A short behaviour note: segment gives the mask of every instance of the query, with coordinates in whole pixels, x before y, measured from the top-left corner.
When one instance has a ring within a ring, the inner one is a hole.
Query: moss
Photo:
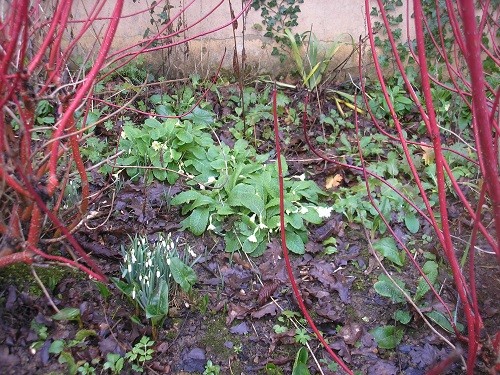
[[[207,348],[208,357],[211,353],[217,356],[217,359],[223,363],[228,363],[231,358],[231,368],[233,373],[241,373],[242,369],[241,364],[237,358],[234,348],[242,344],[238,336],[230,333],[229,329],[226,325],[224,316],[220,314],[213,316],[209,317],[206,322],[207,328],[206,326],[205,334],[199,342]],[[233,343],[233,348],[228,348],[225,344],[229,341]]]
[[[350,318],[357,318],[359,319],[358,313],[355,308],[351,305],[347,305],[345,308],[346,315]]]
[[[30,267],[27,264],[19,263],[0,269],[0,285],[7,286],[12,285],[35,296],[42,296],[42,291],[39,285],[33,277]],[[70,273],[77,273],[66,268],[68,267],[55,266],[49,267],[36,267],[35,269],[38,276],[45,287],[49,290],[53,290],[57,284],[61,280]]]

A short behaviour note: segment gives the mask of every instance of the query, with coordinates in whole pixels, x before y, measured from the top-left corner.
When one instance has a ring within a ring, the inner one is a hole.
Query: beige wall
[[[366,35],[366,26],[364,16],[364,0],[306,0],[300,6],[299,25],[295,30],[299,32],[312,30],[322,44],[326,46],[333,41],[343,41],[347,42],[338,56],[337,61],[343,59],[352,50],[351,35],[356,43],[358,38]],[[227,51],[223,66],[225,70],[232,70],[232,61],[234,41],[232,26],[191,41],[186,45],[177,46],[166,52],[148,55],[148,63],[165,69],[159,72],[169,76],[187,75],[195,71],[204,76],[220,63],[226,47]],[[262,27],[260,12],[251,8],[244,21],[239,18],[236,32],[236,43],[240,55],[244,44],[247,56],[248,70],[255,75],[266,73],[276,74],[289,72],[291,67],[281,64],[275,57],[271,56],[272,42],[269,38],[263,37],[264,31]],[[113,46],[114,51],[140,41],[147,27],[151,27],[149,12],[130,16],[151,3],[141,0],[135,3],[131,0],[127,0]],[[191,37],[230,22],[229,1],[225,1],[211,16],[182,34],[185,37]],[[183,25],[192,25],[201,18],[219,2],[214,0],[197,0],[178,21]],[[87,33],[80,43],[81,52],[85,55],[98,43],[105,27],[105,21],[94,25],[92,33]],[[84,19],[94,1],[88,0],[77,0],[72,14],[77,19]],[[180,5],[187,5],[189,0],[175,0],[170,3],[175,6],[171,11],[171,16],[177,13]],[[107,15],[111,14],[114,1],[108,1],[102,13]],[[357,56],[353,56],[347,66],[353,69],[357,64]],[[241,10],[241,1],[233,0],[234,12]],[[243,39],[243,29],[245,25],[245,36]],[[176,20],[174,28],[178,26]]]

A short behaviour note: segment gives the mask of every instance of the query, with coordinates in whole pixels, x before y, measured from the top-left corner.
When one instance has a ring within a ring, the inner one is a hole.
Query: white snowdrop
[[[252,235],[248,237],[248,241],[251,242],[255,243],[257,242],[257,238],[256,238],[255,234],[252,234]]]

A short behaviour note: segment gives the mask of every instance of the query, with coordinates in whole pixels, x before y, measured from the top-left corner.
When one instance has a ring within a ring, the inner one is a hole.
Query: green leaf
[[[418,232],[420,227],[420,223],[415,213],[411,212],[405,214],[404,220],[406,228],[410,231],[410,233],[414,234]]]
[[[399,322],[403,324],[407,324],[410,322],[411,318],[409,311],[405,310],[397,310],[394,314],[394,319]]]
[[[297,353],[294,364],[292,370],[292,375],[309,375],[310,373],[307,366],[308,356],[307,348],[301,347]]]
[[[380,239],[373,243],[373,248],[383,256],[383,257],[388,259],[395,264],[399,266],[404,266],[404,253],[398,251],[395,240],[391,237],[385,237]]]
[[[195,190],[189,190],[180,193],[176,195],[176,196],[172,198],[171,203],[173,205],[181,205],[192,201],[204,195],[199,192]]]
[[[304,243],[302,239],[296,232],[290,231],[286,231],[286,243],[289,250],[294,253],[300,255],[305,253],[305,247]]]
[[[159,318],[160,319],[164,318],[168,314],[169,304],[169,287],[168,283],[165,279],[161,279],[158,286],[153,295],[148,302],[146,309],[146,318],[149,319]]]
[[[192,143],[194,138],[193,137],[192,133],[184,130],[183,131],[179,131],[176,135],[176,136],[182,143],[183,144],[188,144]]]
[[[393,349],[401,342],[403,335],[403,330],[395,327],[391,325],[377,327],[369,332],[374,336],[375,340],[380,348],[385,349]]]
[[[426,262],[422,268],[423,271],[429,280],[432,285],[436,282],[438,274],[438,264],[434,261],[431,260]],[[418,285],[415,294],[414,299],[417,301],[421,299],[430,289],[430,287],[427,283],[425,279],[421,276],[419,279]]]
[[[241,246],[237,236],[232,232],[227,232],[224,237],[225,247],[225,251],[231,253],[232,253],[240,249]]]
[[[152,117],[148,118],[144,121],[144,125],[150,128],[149,133],[150,136],[152,140],[157,140],[164,136],[164,128],[163,124],[159,122],[156,118],[150,118]]]
[[[426,316],[445,330],[451,333],[455,333],[454,332],[453,328],[450,322],[446,317],[445,315],[440,312],[433,310],[433,311],[425,313]]]
[[[204,207],[202,208],[197,208],[193,210],[188,218],[188,220],[185,224],[192,233],[199,236],[204,233],[208,224],[209,216],[209,208]]]
[[[228,199],[228,204],[232,206],[242,206],[248,208],[252,212],[258,215],[263,215],[265,207],[264,202],[261,197],[257,195],[254,187],[250,185],[240,183],[233,188],[229,194]]]
[[[203,109],[197,106],[192,112],[185,116],[184,117],[185,119],[189,119],[194,123],[192,124],[207,126],[215,123],[214,122],[213,113]]]
[[[317,211],[317,210],[312,207],[307,207],[307,212],[304,214],[302,214],[302,218],[306,221],[313,224],[320,224],[324,221],[323,220],[319,215]]]
[[[290,224],[293,228],[298,229],[302,229],[304,228],[304,224],[301,215],[298,213],[293,213],[295,214],[291,214],[285,217],[286,223]]]
[[[107,285],[101,282],[95,281],[95,284],[98,290],[101,295],[105,300],[109,299],[109,298],[112,294]]]
[[[391,280],[387,275],[381,274],[378,281],[374,284],[374,288],[377,293],[382,296],[387,297],[391,299],[393,303],[401,303],[407,301],[404,295],[401,291]],[[397,285],[401,288],[406,291],[404,282],[401,281],[393,277]]]
[[[74,308],[68,307],[69,308],[64,308],[62,309],[51,317],[55,320],[63,320],[61,321],[68,320],[79,320],[80,318],[80,311],[78,308]]]
[[[52,342],[49,348],[49,353],[54,354],[59,354],[63,351],[65,347],[65,343],[64,340],[56,340]]]
[[[91,336],[97,336],[97,334],[95,330],[87,329],[82,329],[77,332],[73,341],[75,341],[75,343],[80,343],[84,341],[86,339]]]
[[[58,362],[61,364],[66,364],[67,366],[66,373],[69,375],[76,375],[78,366],[75,362],[75,361],[71,353],[64,351],[59,355]]]
[[[193,269],[180,260],[178,257],[171,257],[170,260],[170,270],[173,278],[177,284],[181,287],[183,291],[188,292],[196,282],[197,278],[196,274]]]

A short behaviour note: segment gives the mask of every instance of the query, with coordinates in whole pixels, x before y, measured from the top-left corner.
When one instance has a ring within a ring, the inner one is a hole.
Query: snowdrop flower
[[[317,206],[319,207],[315,207],[316,211],[317,211],[320,218],[326,218],[330,217],[331,213],[333,209],[332,207],[323,207]]]
[[[206,184],[210,184],[216,181],[216,178],[214,176],[210,176],[207,181]]]
[[[136,259],[135,253],[136,252],[132,251],[131,256],[131,264],[133,264],[137,262],[137,257]]]
[[[154,151],[160,151],[162,148],[163,147],[161,143],[157,141],[153,141],[152,146],[151,146]]]
[[[299,211],[301,215],[302,214],[303,215],[309,212],[308,208],[304,206],[301,206]]]
[[[255,243],[257,242],[257,238],[256,238],[255,234],[252,234],[252,235],[248,237],[248,241],[251,242]]]
[[[160,278],[161,274],[159,270],[157,270],[156,273],[156,278]]]
[[[133,300],[134,298],[135,300],[136,296],[135,286],[132,291],[132,295],[131,296]]]
[[[170,263],[170,259],[171,258],[167,257],[166,262],[169,267],[170,265],[171,261]]]
[[[258,229],[267,229],[268,227],[267,225],[262,222],[262,217],[259,217],[259,220]]]
[[[129,263],[127,267],[127,270],[130,275],[132,272],[132,265]]]
[[[203,184],[199,184],[200,191],[201,190],[205,190],[205,186]]]
[[[256,215],[257,214],[253,214],[250,218],[250,221],[253,223],[255,223]]]

